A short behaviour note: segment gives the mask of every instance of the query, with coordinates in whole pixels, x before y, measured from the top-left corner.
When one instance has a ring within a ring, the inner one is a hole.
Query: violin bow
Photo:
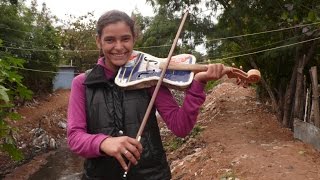
[[[175,49],[176,45],[180,35],[185,22],[189,11],[189,9],[187,8],[181,22],[179,27],[172,45],[167,58],[167,61],[163,69],[162,70],[161,74],[157,83],[151,99],[147,108],[145,115],[137,133],[136,138],[139,142],[140,141],[142,133],[143,133],[145,126],[147,122],[152,109],[157,95],[164,78],[166,71],[170,63],[171,58]],[[131,165],[131,162],[129,162],[128,166],[128,170],[124,172],[123,178],[124,177],[125,179],[127,175]]]

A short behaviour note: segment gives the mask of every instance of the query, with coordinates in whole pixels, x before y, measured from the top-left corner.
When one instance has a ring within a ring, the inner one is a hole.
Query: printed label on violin
[[[160,65],[162,63],[166,63],[167,59],[165,58],[158,58],[148,54],[138,51],[134,51],[132,55],[128,61],[124,66],[120,68],[117,75],[115,79],[115,83],[121,87],[126,87],[137,86],[137,88],[149,87],[155,85],[161,74],[161,70]],[[190,71],[182,70],[167,70],[164,78],[163,83],[170,86],[174,88],[181,89],[185,88],[190,85],[193,79],[194,73]],[[194,56],[189,54],[181,54],[173,57],[169,63],[176,64],[195,64],[196,60]]]

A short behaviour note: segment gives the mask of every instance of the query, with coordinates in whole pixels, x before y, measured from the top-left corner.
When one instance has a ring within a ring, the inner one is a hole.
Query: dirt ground
[[[21,177],[29,177],[25,175],[31,174],[37,171],[42,165],[46,163],[46,157],[53,153],[50,151],[55,150],[50,148],[42,149],[36,148],[33,144],[35,136],[34,129],[40,128],[46,131],[46,134],[55,139],[58,147],[61,142],[65,141],[66,134],[66,130],[58,125],[61,122],[67,122],[66,114],[69,95],[70,91],[68,90],[60,90],[53,93],[46,97],[41,97],[34,100],[28,103],[24,107],[18,108],[18,112],[23,118],[17,121],[11,122],[12,126],[18,129],[17,133],[14,133],[14,136],[18,143],[19,148],[22,150],[25,159],[20,162],[15,162],[9,158],[7,154],[0,152],[0,180],[7,174],[11,172],[21,174]]]
[[[277,180],[281,179],[286,180],[315,180],[320,179],[320,153],[310,145],[308,145],[294,138],[292,132],[288,129],[282,128],[277,121],[275,116],[267,105],[260,103],[256,100],[254,89],[240,87],[232,83],[221,83],[210,92],[207,95],[206,101],[201,110],[196,127],[192,134],[186,138],[182,139],[175,139],[170,132],[164,128],[161,129],[164,143],[168,149],[167,153],[171,168],[173,179],[194,180],[194,179],[209,180],[215,179],[226,180],[244,180]],[[35,128],[40,126],[47,131],[49,135],[56,138],[60,141],[65,141],[65,130],[57,125],[60,121],[66,121],[66,110],[68,99],[69,91],[59,91],[46,98],[31,105],[23,108],[19,111],[25,118],[14,125],[20,128],[18,139],[26,143],[31,141],[30,131]],[[0,154],[0,168],[2,177],[7,173],[7,177],[19,173],[25,175],[21,177],[27,177],[46,163],[46,158],[51,151],[50,150],[34,153],[32,147],[28,145],[22,149],[26,153],[27,160],[19,164],[15,164],[4,154]]]

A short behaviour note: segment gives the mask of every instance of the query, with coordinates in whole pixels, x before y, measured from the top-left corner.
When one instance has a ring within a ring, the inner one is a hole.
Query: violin
[[[161,73],[163,69],[165,69],[167,58],[158,58],[146,53],[134,51],[126,64],[120,68],[116,76],[115,81],[117,85],[126,89],[139,89],[149,87],[156,85],[159,79]],[[170,62],[168,66],[163,80],[163,84],[170,88],[182,90],[188,87],[191,83],[196,73],[204,71],[207,71],[207,65],[196,64],[196,59],[194,55],[188,54],[179,54],[171,57]],[[260,80],[261,76],[260,72],[255,69],[250,70],[246,73],[240,69],[232,67],[225,67],[227,74],[228,78],[236,78],[238,84],[242,84],[245,86],[250,83],[256,83]]]

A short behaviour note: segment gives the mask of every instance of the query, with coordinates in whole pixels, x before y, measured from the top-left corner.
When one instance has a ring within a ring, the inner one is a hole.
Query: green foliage
[[[60,36],[62,40],[61,45],[64,50],[71,51],[63,54],[63,60],[65,64],[69,64],[72,62],[73,65],[77,67],[79,71],[84,71],[93,67],[96,63],[99,56],[99,50],[97,47],[95,39],[96,35],[95,27],[96,21],[92,18],[94,18],[92,13],[89,12],[85,15],[77,17],[70,15],[68,20],[66,20],[61,28]],[[91,51],[96,50],[97,51]]]
[[[218,59],[222,59],[227,60],[229,64],[234,63],[238,66],[242,66],[245,71],[254,68],[259,68],[265,83],[259,83],[257,88],[260,97],[267,95],[273,98],[274,106],[283,105],[284,95],[288,92],[290,81],[295,78],[296,67],[305,54],[310,56],[307,63],[303,65],[305,74],[308,74],[308,70],[311,66],[318,65],[320,51],[318,47],[320,42],[314,39],[319,38],[320,32],[319,28],[320,14],[320,8],[318,1],[309,0],[277,1],[273,3],[269,1],[235,1],[213,0],[206,1],[194,0],[180,0],[176,1],[170,0],[147,0],[155,7],[159,7],[157,13],[161,15],[163,8],[167,14],[181,14],[183,9],[190,5],[191,8],[181,41],[193,40],[189,46],[191,48],[201,40],[206,39],[205,46],[208,54],[206,58],[212,60],[213,64]],[[178,47],[186,52],[189,48]],[[281,111],[284,109],[293,109],[290,107],[284,107]],[[278,112],[280,121],[280,114],[285,114],[282,112]],[[311,41],[308,43],[301,43],[304,41]],[[212,20],[216,18],[217,24]],[[290,88],[296,86],[291,84]]]
[[[204,128],[198,125],[196,125],[192,130],[191,132],[186,138],[174,137],[172,139],[165,142],[164,143],[164,147],[166,150],[167,151],[172,152],[170,151],[174,151],[181,147],[189,138],[194,138],[200,134],[204,129]]]
[[[9,120],[17,120],[21,118],[17,113],[10,111],[14,106],[13,101],[19,99],[31,99],[32,92],[25,87],[22,83],[22,76],[18,74],[16,67],[22,67],[24,61],[20,59],[14,57],[13,58],[11,54],[0,51],[0,150],[6,152],[15,160],[20,160],[23,158],[22,154],[16,147],[16,143],[13,136],[13,132],[17,130],[9,125]],[[2,46],[0,43],[0,47]]]
[[[220,177],[220,180],[236,180],[237,178],[237,177],[233,171],[228,171]]]
[[[13,1],[0,1],[0,74],[0,150],[6,152],[15,160],[19,160],[23,158],[22,154],[19,150],[16,145],[15,139],[13,135],[17,129],[11,126],[11,121],[18,120],[22,117],[12,110],[16,101],[22,101],[31,99],[33,93],[24,85],[23,81],[25,80],[19,71],[19,69],[24,68],[23,64],[27,62],[24,60],[27,55],[17,48],[24,48],[23,44],[29,36],[28,31],[28,25],[23,17],[24,12],[24,7],[19,0],[13,3]]]
[[[220,83],[220,80],[215,80],[217,81],[211,81],[207,82],[206,86],[205,87],[205,91],[208,92],[211,90]]]
[[[52,87],[52,81],[55,74],[53,73],[44,73],[41,71],[50,71],[55,72],[60,59],[60,55],[59,51],[60,47],[60,37],[57,29],[52,25],[57,22],[56,17],[51,15],[45,4],[42,5],[42,9],[39,13],[37,10],[37,2],[33,0],[32,5],[30,9],[24,6],[23,1],[18,1],[18,3],[14,5],[7,3],[0,4],[0,37],[3,41],[3,51],[10,53],[14,57],[20,58],[25,60],[24,67],[20,67],[19,74],[22,74],[23,78],[23,83],[37,94],[51,91]],[[33,71],[25,69],[34,69]]]
[[[35,69],[37,71],[22,71],[24,78],[24,82],[28,88],[35,92],[35,94],[46,93],[51,92],[52,88],[52,83],[55,73],[44,73],[43,71],[57,72],[57,67],[61,58],[60,48],[60,44],[61,38],[59,34],[59,28],[55,28],[53,25],[57,23],[58,19],[54,16],[50,14],[50,10],[46,6],[46,4],[42,4],[42,8],[40,12],[37,11],[37,2],[34,0],[30,9],[24,8],[22,12],[25,14],[22,17],[24,22],[29,22],[31,23],[26,25],[27,30],[26,37],[27,41],[21,44],[21,48],[30,49],[35,49],[30,51],[18,52],[13,52],[19,54],[23,59],[27,60],[23,68],[31,69]]]
[[[172,2],[161,1],[157,2],[164,5],[157,9],[157,14],[152,18],[145,18],[138,16],[139,23],[137,24],[142,28],[140,36],[136,43],[136,49],[150,54],[154,56],[162,58],[166,58],[171,48],[172,44],[177,32],[181,22],[183,16],[183,12],[174,13],[170,8],[181,9],[182,5],[180,6]],[[195,38],[199,39],[203,37],[203,32],[199,30],[202,28],[202,24],[198,22],[193,21],[194,19],[189,16],[180,35],[180,39],[175,49],[174,54],[179,54],[186,53],[193,54],[197,58],[197,62],[203,62],[204,60],[203,55],[195,50],[195,47],[201,43],[201,41],[194,41]],[[148,1],[154,4],[155,2]]]
[[[204,129],[204,128],[198,125],[196,125],[192,130],[192,131],[189,136],[193,138],[199,135],[201,131],[202,132]]]
[[[149,26],[145,31],[142,36],[136,43],[135,47],[137,50],[145,52],[150,54],[156,57],[163,58],[167,57],[168,54],[170,49],[178,27],[177,19],[171,14],[162,9],[161,11],[162,13],[155,16],[152,20]]]
[[[164,142],[164,146],[165,150],[170,152],[176,150],[182,146],[185,142],[185,140],[183,138],[175,137],[169,141]]]

